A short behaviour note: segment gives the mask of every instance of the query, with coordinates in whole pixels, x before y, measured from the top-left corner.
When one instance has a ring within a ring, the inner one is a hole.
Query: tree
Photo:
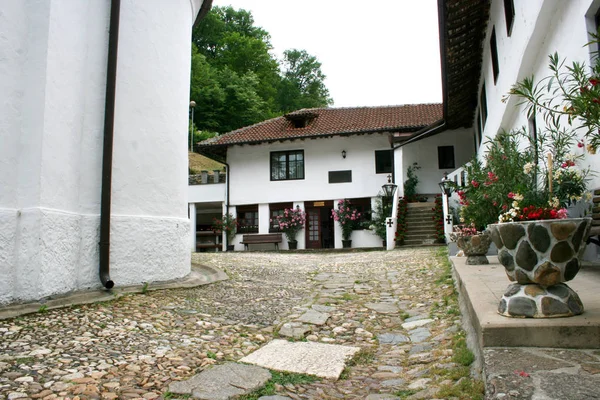
[[[283,77],[279,88],[278,97],[278,101],[282,111],[287,112],[303,108],[312,108],[325,107],[334,103],[329,96],[329,92],[324,83],[326,77],[321,70],[321,64],[316,57],[309,54],[304,50],[293,49],[284,51],[284,58],[282,64],[282,73]]]

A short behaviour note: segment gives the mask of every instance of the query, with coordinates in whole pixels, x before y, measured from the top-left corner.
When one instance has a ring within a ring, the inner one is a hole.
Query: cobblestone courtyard
[[[167,391],[171,382],[187,379],[213,364],[238,360],[275,338],[297,335],[296,339],[357,346],[362,349],[337,381],[323,380],[298,384],[274,385],[276,394],[296,399],[363,398],[448,398],[461,393],[465,396],[481,383],[469,379],[468,352],[462,352],[460,316],[445,251],[439,247],[385,251],[337,253],[194,253],[193,262],[218,267],[228,273],[230,280],[190,289],[165,290],[123,297],[115,301],[48,311],[0,322],[0,399],[34,398],[38,399],[131,398],[155,399],[177,397]],[[308,309],[329,317],[325,322],[296,322]]]

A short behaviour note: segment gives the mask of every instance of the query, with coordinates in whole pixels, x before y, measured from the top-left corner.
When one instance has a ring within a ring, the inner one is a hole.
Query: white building
[[[0,17],[0,90],[2,101],[0,115],[0,305],[102,286],[98,274],[102,257],[110,269],[104,276],[105,286],[135,284],[183,277],[190,272],[189,229],[186,206],[187,131],[189,92],[191,30],[196,19],[208,11],[212,0],[122,1],[94,0],[47,0],[34,2],[3,0]],[[105,110],[108,116],[107,131],[114,131],[112,162],[112,189],[105,184],[105,193],[113,193],[107,202],[110,239],[103,238],[104,257],[100,256],[102,175]],[[113,98],[111,91],[111,66],[117,66]],[[109,32],[118,34],[109,44]]]
[[[220,136],[201,143],[199,149],[204,153],[227,163],[227,183],[189,186],[190,215],[197,220],[191,224],[199,229],[210,231],[211,218],[229,212],[238,218],[240,229],[233,243],[236,250],[243,250],[242,234],[261,234],[278,231],[269,221],[285,208],[299,207],[307,212],[306,229],[297,236],[298,248],[342,248],[341,227],[331,219],[331,211],[340,199],[349,199],[361,211],[372,210],[376,198],[389,177],[398,177],[394,180],[399,186],[398,194],[403,195],[402,183],[406,178],[406,168],[416,162],[420,164],[418,193],[431,197],[439,193],[438,183],[443,174],[466,162],[473,153],[471,138],[467,130],[457,130],[409,144],[410,140],[428,132],[443,121],[443,108],[440,103],[397,106],[361,108],[333,108],[301,110]],[[352,247],[379,247],[382,241],[371,230],[354,230],[352,237]],[[196,249],[196,234],[192,232],[192,248]],[[285,238],[280,248],[287,249]],[[273,248],[272,244],[261,248]]]

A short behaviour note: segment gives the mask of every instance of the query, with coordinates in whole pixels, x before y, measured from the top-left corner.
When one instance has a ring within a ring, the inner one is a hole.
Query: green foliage
[[[275,371],[271,371],[272,378],[265,384],[265,386],[249,394],[237,397],[240,400],[256,400],[263,396],[271,396],[276,394],[276,385],[286,386],[287,385],[298,385],[312,383],[318,381],[318,378],[310,375]]]
[[[397,229],[395,238],[396,242],[400,244],[404,241],[406,234],[407,227],[406,223],[407,207],[407,202],[404,197],[400,197],[398,204],[397,225]]]
[[[352,205],[349,199],[338,200],[337,207],[338,208],[332,209],[332,217],[335,221],[339,223],[342,230],[342,234],[343,240],[349,240],[354,229],[360,226],[361,213]]]
[[[44,313],[48,312],[48,308],[47,305],[41,305],[38,310],[39,313]]]
[[[375,208],[373,211],[371,221],[366,222],[367,227],[383,240],[386,240],[387,235],[387,231],[386,218],[391,215],[392,206],[391,202],[379,193],[376,199],[375,204]],[[395,237],[398,238],[398,235]]]
[[[508,97],[515,96],[519,99],[519,105],[525,105],[529,117],[539,115],[543,117],[547,125],[558,125],[561,119],[566,120],[572,131],[574,137],[578,130],[583,132],[589,143],[587,147],[590,152],[594,154],[600,143],[600,60],[598,51],[593,51],[591,67],[576,61],[568,65],[565,59],[561,59],[557,52],[549,55],[549,68],[552,73],[536,82],[533,76],[524,79],[513,86],[510,91]],[[600,38],[597,33],[592,33],[593,40],[589,44],[598,44]]]
[[[254,20],[250,12],[242,9],[237,10],[229,7],[214,7],[204,19],[194,28],[192,38],[192,51],[190,99],[196,101],[194,124],[194,130],[224,133],[268,119],[299,108],[316,107],[324,107],[332,103],[324,83],[325,77],[321,70],[321,64],[304,50],[289,50],[284,53],[284,60],[280,63],[271,53],[270,35],[264,29],[254,26]]]
[[[434,221],[436,230],[436,237],[439,243],[445,243],[444,221],[443,208],[443,200],[442,196],[437,195],[434,201],[435,206],[433,207],[432,211],[434,211],[434,216],[432,217]]]
[[[225,231],[228,241],[228,243],[232,242],[237,231],[237,219],[233,217],[234,216],[231,213],[223,215],[221,219],[214,219],[212,228],[218,235]]]
[[[466,340],[464,335],[457,335],[454,343],[453,350],[453,354],[452,358],[455,363],[465,366],[470,366],[475,359],[474,355],[467,347]]]
[[[407,179],[404,183],[404,197],[408,202],[412,202],[417,201],[417,193],[416,189],[419,182],[419,179],[415,173],[417,171],[421,168],[416,161],[413,164],[407,168]]]

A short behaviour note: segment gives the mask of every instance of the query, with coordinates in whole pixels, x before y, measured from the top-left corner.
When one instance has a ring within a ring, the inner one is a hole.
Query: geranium
[[[467,225],[461,224],[462,225],[457,225],[453,227],[453,231],[450,235],[450,239],[454,242],[458,241],[458,239],[462,237],[473,236],[478,235],[483,233],[477,229],[474,224]]]
[[[227,238],[228,242],[232,242],[237,230],[237,219],[233,217],[231,213],[223,215],[221,219],[215,218],[213,219],[213,223],[212,228],[215,233],[219,234],[226,233]]]
[[[499,222],[539,219],[565,218],[567,206],[590,197],[586,188],[589,173],[589,169],[580,169],[578,165],[584,156],[572,154],[570,150],[576,146],[576,140],[566,131],[551,127],[544,131],[539,131],[535,140],[524,131],[506,132],[500,133],[494,140],[487,142],[488,150],[482,160],[474,159],[465,169],[471,181],[485,181],[484,185],[469,185],[457,192],[461,206],[460,217],[468,224],[473,224],[479,229],[484,229],[486,225]],[[529,143],[528,151],[523,151],[522,146]]]
[[[290,241],[296,241],[296,237],[298,232],[304,228],[306,220],[306,213],[298,207],[296,208],[288,208],[284,209],[283,214],[275,216],[275,220],[271,219],[270,222],[277,224],[282,232],[284,232],[289,242]]]
[[[359,224],[361,216],[361,213],[357,211],[357,209],[352,206],[350,200],[346,199],[342,200],[339,200],[337,209],[332,209],[332,216],[336,222],[339,222],[342,230],[342,234],[343,240],[349,240],[351,236],[352,232]]]

